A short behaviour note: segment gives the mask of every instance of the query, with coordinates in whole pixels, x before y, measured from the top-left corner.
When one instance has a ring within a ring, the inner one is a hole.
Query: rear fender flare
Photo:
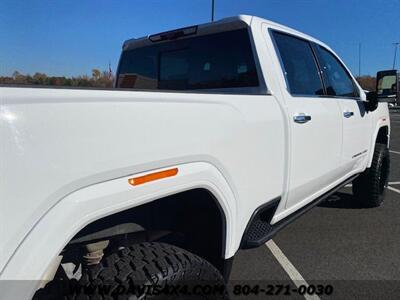
[[[103,217],[171,195],[196,188],[203,188],[207,190],[214,196],[223,212],[226,226],[225,233],[225,259],[233,256],[238,246],[234,241],[241,239],[233,236],[235,232],[233,221],[236,217],[237,211],[237,203],[233,192],[221,172],[213,165],[207,162],[192,162],[168,167],[114,179],[82,188],[70,194],[57,203],[54,207],[43,216],[20,245],[1,274],[0,279],[17,280],[41,280],[47,269],[73,236],[88,224]],[[163,170],[177,167],[179,173],[175,176],[151,182],[137,186],[133,186],[128,183],[129,178]]]

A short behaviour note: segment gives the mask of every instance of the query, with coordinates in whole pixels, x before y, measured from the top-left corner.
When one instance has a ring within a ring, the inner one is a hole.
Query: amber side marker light
[[[140,185],[145,183],[161,179],[174,176],[178,174],[178,168],[172,168],[174,169],[170,169],[158,172],[152,173],[142,176],[132,178],[128,179],[129,184],[133,185],[134,186]]]

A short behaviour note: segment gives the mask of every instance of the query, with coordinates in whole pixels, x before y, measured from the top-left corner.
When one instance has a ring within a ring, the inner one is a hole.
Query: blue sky
[[[68,76],[90,74],[92,68],[107,69],[109,60],[115,71],[123,41],[127,39],[209,21],[210,17],[210,0],[58,0],[0,0],[0,75],[10,75],[16,70],[26,73],[44,72],[51,75],[64,75]],[[252,14],[284,24],[309,34],[327,43],[339,54],[354,73],[358,75],[358,44],[362,42],[362,74],[375,74],[377,70],[391,68],[393,60],[394,50],[393,42],[400,41],[400,0],[236,0],[216,0],[216,19],[239,14]],[[400,69],[400,52],[396,65]]]

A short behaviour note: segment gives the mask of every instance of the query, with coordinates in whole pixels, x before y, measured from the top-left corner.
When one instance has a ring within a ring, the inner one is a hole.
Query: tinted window
[[[159,43],[141,48],[126,51],[122,54],[119,71],[117,86],[121,88],[152,89],[179,90],[212,89],[246,87],[254,87],[259,85],[256,68],[249,36],[247,29],[238,30]]]
[[[355,89],[354,84],[352,79],[346,70],[336,57],[328,51],[322,47],[318,46],[321,59],[320,60],[321,67],[325,76],[327,94],[335,96],[354,97],[359,95],[358,94]]]
[[[275,41],[279,51],[283,65],[285,74],[291,94],[304,95],[323,95],[323,88],[314,56],[310,44],[306,41],[287,35],[278,33],[274,33]]]

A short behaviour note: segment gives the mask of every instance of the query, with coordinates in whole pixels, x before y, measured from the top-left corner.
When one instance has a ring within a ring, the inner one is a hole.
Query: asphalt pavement
[[[276,235],[271,243],[256,249],[239,251],[236,255],[230,281],[232,290],[236,285],[248,285],[252,290],[236,290],[242,297],[235,296],[232,292],[232,299],[264,299],[268,298],[285,299],[400,299],[400,112],[391,112],[391,138],[390,142],[391,168],[389,185],[383,205],[378,208],[361,209],[352,203],[351,187],[347,186],[288,226]],[[302,285],[310,287],[328,288],[325,294],[315,295],[301,295],[293,290]],[[284,286],[283,290],[277,291],[280,285]],[[257,296],[257,288],[262,290]],[[278,295],[267,295],[275,292]],[[333,291],[328,291],[331,286]]]

